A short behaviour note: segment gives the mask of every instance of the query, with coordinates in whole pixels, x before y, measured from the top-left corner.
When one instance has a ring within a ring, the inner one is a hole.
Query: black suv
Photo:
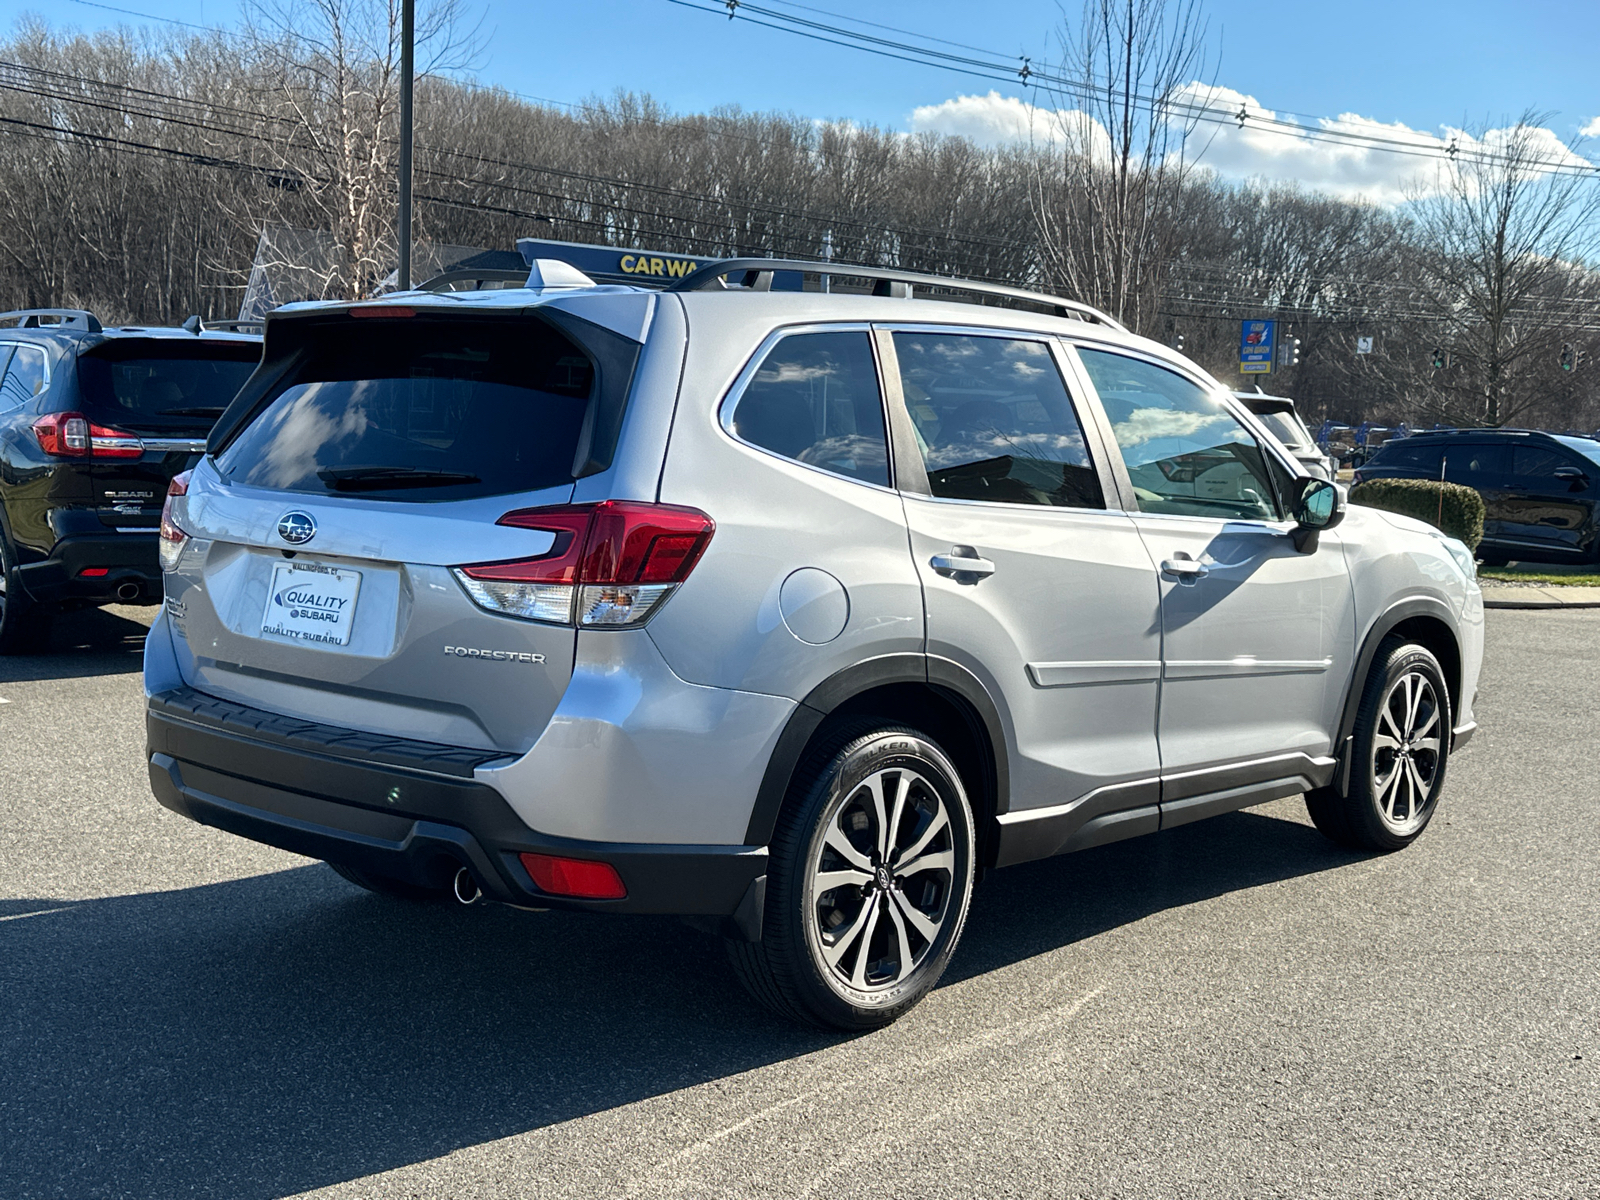
[[[1356,483],[1378,478],[1441,479],[1470,486],[1481,493],[1486,505],[1485,533],[1477,555],[1488,565],[1503,565],[1510,560],[1564,563],[1600,561],[1600,440],[1532,431],[1503,429],[1444,431],[1418,434],[1388,443],[1355,473]]]
[[[156,604],[163,596],[157,532],[169,482],[202,454],[209,429],[260,360],[261,336],[207,328],[195,317],[180,328],[139,327],[105,328],[91,313],[66,309],[40,309],[0,314],[0,653],[26,652],[42,645],[51,615],[65,607],[111,603]]]

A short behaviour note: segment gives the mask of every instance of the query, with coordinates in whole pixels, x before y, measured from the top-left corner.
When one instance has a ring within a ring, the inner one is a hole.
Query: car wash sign
[[[1275,354],[1275,320],[1246,320],[1241,322],[1240,369],[1241,374],[1268,374],[1272,373]]]
[[[663,286],[690,275],[699,267],[717,260],[708,257],[684,255],[625,246],[617,247],[523,238],[518,240],[517,247],[526,263],[542,258],[566,262],[598,282]]]

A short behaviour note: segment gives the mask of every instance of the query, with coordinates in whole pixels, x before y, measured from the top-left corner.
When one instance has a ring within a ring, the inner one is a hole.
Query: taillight
[[[548,894],[595,899],[621,899],[627,897],[626,889],[615,869],[608,863],[523,852],[519,857],[536,885]]]
[[[159,533],[159,556],[163,570],[169,572],[175,569],[190,536],[177,522],[173,514],[173,502],[175,498],[185,496],[191,473],[186,471],[174,477],[169,484],[162,512]]]
[[[58,457],[138,458],[144,454],[144,445],[137,436],[112,428],[93,424],[80,413],[66,412],[45,415],[34,422],[33,429],[42,450],[47,454]]]
[[[643,623],[690,574],[714,534],[714,522],[705,514],[692,508],[630,501],[606,501],[598,504],[559,506],[515,511],[502,517],[498,524],[551,533],[555,537],[549,551],[537,558],[461,567],[454,573],[477,604],[488,610],[535,620],[587,626],[626,627]]]

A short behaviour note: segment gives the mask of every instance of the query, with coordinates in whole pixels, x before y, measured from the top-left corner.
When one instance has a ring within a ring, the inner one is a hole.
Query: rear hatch
[[[168,610],[194,659],[183,667],[192,687],[246,704],[322,723],[466,747],[522,753],[538,738],[571,678],[577,631],[566,612],[533,609],[534,620],[490,610],[457,567],[551,562],[570,548],[572,533],[501,522],[508,513],[568,503],[577,477],[607,464],[638,345],[592,326],[579,336],[613,342],[596,351],[532,312],[438,312],[378,307],[272,319],[265,362],[212,439],[217,453],[198,468],[174,516],[190,538],[168,579]]]
[[[118,529],[156,529],[169,480],[199,457],[212,426],[259,364],[262,349],[259,339],[211,337],[173,338],[116,336],[85,351],[77,359],[78,405],[90,423],[100,429],[89,467],[94,500],[101,522]]]

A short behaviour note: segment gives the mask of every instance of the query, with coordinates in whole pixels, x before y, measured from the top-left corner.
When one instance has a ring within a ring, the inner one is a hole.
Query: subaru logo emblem
[[[312,539],[316,532],[316,522],[309,514],[298,511],[292,511],[282,516],[277,525],[277,532],[284,541],[296,545],[304,544]]]

